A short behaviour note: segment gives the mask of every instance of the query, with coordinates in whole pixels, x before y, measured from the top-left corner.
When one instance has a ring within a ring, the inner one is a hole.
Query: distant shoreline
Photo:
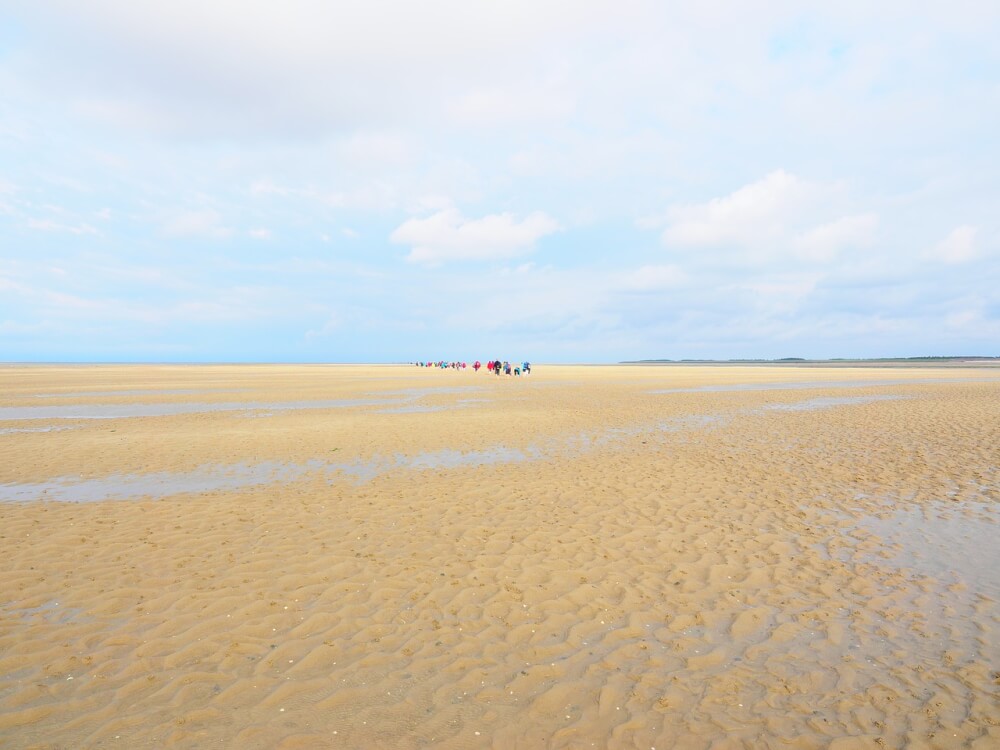
[[[683,366],[687,365],[708,366],[776,366],[799,367],[989,367],[1000,367],[1000,357],[974,356],[963,356],[945,357],[932,357],[882,358],[860,359],[810,359],[788,358],[771,360],[755,359],[703,360],[683,359],[679,360],[661,359],[650,359],[620,362],[623,365],[636,365]]]
[[[539,366],[552,367],[675,366],[810,367],[1000,367],[1000,357],[978,356],[928,357],[849,359],[844,358],[824,359],[806,359],[792,358],[770,359],[728,359],[724,360],[704,359],[648,359],[611,362],[538,362]],[[335,362],[249,361],[45,361],[0,361],[0,368],[23,367],[279,367],[384,367],[413,366],[413,362]]]

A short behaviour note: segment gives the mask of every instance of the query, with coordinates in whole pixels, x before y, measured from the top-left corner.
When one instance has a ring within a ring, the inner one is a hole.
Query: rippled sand
[[[0,746],[16,748],[421,748],[998,748],[1000,737],[1000,370],[717,367],[542,367],[520,379],[406,367],[6,367],[0,374]]]

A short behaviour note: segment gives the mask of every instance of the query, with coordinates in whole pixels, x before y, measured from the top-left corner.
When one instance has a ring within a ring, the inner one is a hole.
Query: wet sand
[[[543,367],[520,379],[400,366],[3,366],[0,377],[0,746],[16,748],[509,748],[997,748],[1000,744],[1000,375],[995,368]]]

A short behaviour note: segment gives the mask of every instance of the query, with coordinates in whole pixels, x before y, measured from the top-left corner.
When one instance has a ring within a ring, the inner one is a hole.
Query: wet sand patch
[[[942,501],[913,505],[902,503],[887,503],[884,514],[862,516],[858,525],[888,547],[889,555],[879,555],[878,562],[936,577],[971,592],[988,596],[1000,601],[1000,502],[965,498],[960,501]]]
[[[819,397],[802,401],[786,403],[769,404],[763,408],[786,411],[805,411],[830,408],[840,406],[869,403],[878,401],[895,400],[909,397],[908,396],[889,394],[881,394],[879,395],[857,396],[831,396]]]
[[[713,393],[759,391],[805,390],[820,389],[859,388],[921,384],[934,384],[968,382],[996,382],[993,378],[984,377],[980,378],[944,378],[912,377],[905,379],[875,379],[792,381],[728,383],[654,390],[649,393],[656,395],[683,393]]]

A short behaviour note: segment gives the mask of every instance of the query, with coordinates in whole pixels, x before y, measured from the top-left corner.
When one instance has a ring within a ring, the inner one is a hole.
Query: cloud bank
[[[1000,49],[995,43],[1000,5],[968,1],[914,10],[904,2],[668,4],[646,0],[481,4],[436,0],[425,3],[221,2],[18,2],[0,9],[0,285],[0,354],[11,359],[266,359],[391,361],[489,351],[535,360],[607,360],[667,357],[870,356],[993,352],[1000,337],[1000,192],[995,169],[1000,116]]]
[[[393,242],[411,245],[412,249],[406,257],[408,261],[416,263],[437,264],[447,261],[474,261],[508,259],[524,255],[533,251],[536,242],[541,238],[558,230],[560,225],[542,212],[534,212],[520,221],[508,213],[490,215],[477,219],[466,219],[455,209],[446,209],[422,219],[409,219],[394,231],[390,238]]]

